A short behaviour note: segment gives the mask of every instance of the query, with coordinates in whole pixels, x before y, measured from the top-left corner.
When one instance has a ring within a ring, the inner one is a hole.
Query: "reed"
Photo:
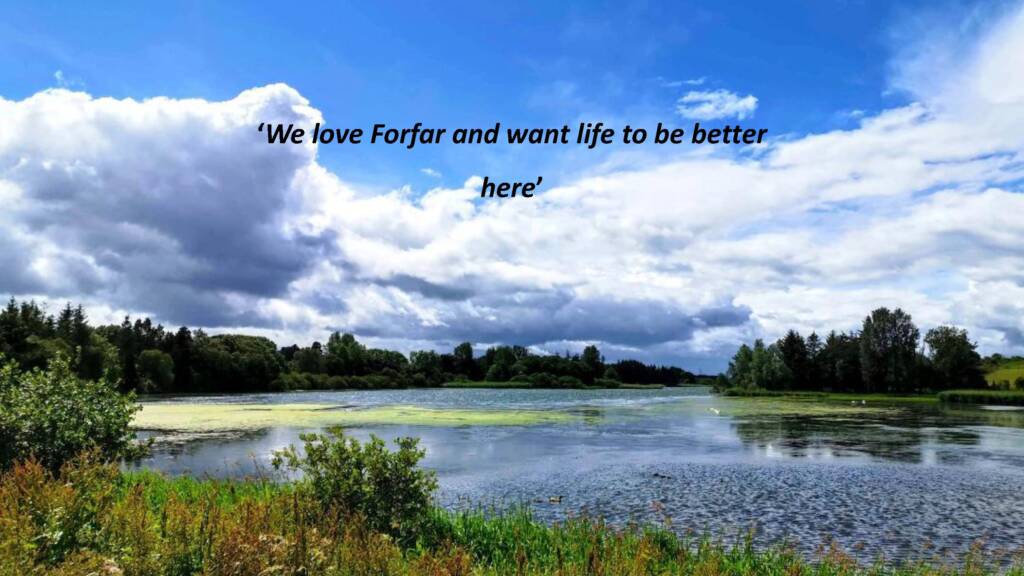
[[[121,574],[126,576],[243,575],[247,574],[288,575],[627,575],[670,574],[734,575],[867,575],[1024,574],[1020,559],[992,558],[978,548],[952,564],[921,562],[892,566],[881,564],[863,566],[832,546],[807,559],[786,545],[757,550],[749,538],[726,542],[705,537],[681,536],[658,526],[610,527],[598,519],[582,517],[551,525],[536,521],[525,508],[499,514],[485,511],[456,512],[430,507],[416,537],[407,543],[369,529],[361,518],[324,504],[300,483],[281,483],[263,479],[229,481],[166,476],[152,472],[125,473],[86,454],[55,473],[32,461],[19,463],[0,477],[0,575]]]

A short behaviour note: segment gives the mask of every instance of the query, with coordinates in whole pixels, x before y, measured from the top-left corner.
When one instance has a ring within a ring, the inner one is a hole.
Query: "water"
[[[523,390],[465,389],[323,392],[160,399],[165,402],[316,403],[358,408],[398,405],[446,408],[558,410],[578,416],[568,423],[521,426],[453,427],[382,425],[349,430],[357,436],[417,436],[428,453],[423,465],[438,471],[440,503],[452,507],[529,505],[545,521],[585,512],[619,524],[631,521],[666,523],[678,531],[708,532],[729,537],[754,529],[761,544],[788,538],[810,553],[828,537],[867,562],[880,553],[893,560],[963,552],[978,538],[994,549],[1018,550],[1024,542],[1024,411],[984,407],[952,409],[934,405],[869,403],[864,408],[844,402],[804,402],[716,397],[699,388],[652,390]],[[256,432],[198,435],[159,434],[153,455],[140,465],[176,473],[217,476],[269,475],[271,451],[298,443],[302,427],[277,427]]]

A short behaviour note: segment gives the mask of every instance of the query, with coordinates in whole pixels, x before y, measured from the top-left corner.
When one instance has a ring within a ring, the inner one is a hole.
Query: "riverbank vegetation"
[[[41,465],[51,470],[57,470],[67,458],[87,449],[98,449],[112,458],[129,458],[141,453],[144,448],[136,443],[129,426],[137,409],[133,395],[118,393],[116,383],[105,380],[90,381],[81,379],[74,374],[67,359],[58,355],[46,369],[35,368],[24,372],[13,362],[0,355],[0,470],[31,455]]]
[[[392,450],[377,438],[363,444],[335,429],[326,434],[303,435],[303,450],[287,449],[275,454],[273,471],[253,480],[174,479],[152,471],[123,472],[116,463],[134,453],[127,421],[135,410],[130,396],[117,393],[113,384],[102,381],[80,386],[68,363],[58,357],[47,370],[20,371],[9,361],[3,371],[3,414],[18,414],[17,419],[5,418],[0,432],[18,451],[0,463],[0,575],[209,575],[272,574],[302,575],[639,574],[1005,574],[1024,575],[1024,565],[1017,559],[974,552],[962,558],[943,558],[893,566],[880,562],[864,567],[838,550],[826,547],[810,558],[790,547],[755,548],[750,539],[731,542],[679,535],[667,526],[608,526],[599,519],[580,517],[550,525],[535,520],[524,510],[501,513],[447,511],[436,506],[434,474],[418,466],[424,455],[415,439],[399,439]],[[860,415],[878,409],[867,406],[818,406]],[[75,395],[65,405],[61,394]],[[785,413],[782,403],[771,412]]]
[[[332,333],[325,343],[316,342],[304,347],[296,345],[281,347],[265,337],[236,334],[213,335],[183,327],[173,332],[147,319],[126,319],[119,325],[91,326],[82,307],[66,306],[55,317],[33,302],[18,302],[12,299],[0,313],[0,352],[25,370],[44,367],[57,356],[68,358],[72,371],[82,379],[118,382],[121,390],[143,393],[188,393],[436,387],[451,381],[511,383],[540,388],[615,387],[621,384],[656,384],[672,386],[696,382],[697,376],[678,367],[649,365],[632,359],[607,363],[596,346],[588,346],[579,353],[537,354],[522,346],[491,346],[478,356],[469,342],[459,344],[449,353],[415,351],[410,353],[367,347],[350,334]]]
[[[910,315],[900,309],[878,308],[865,318],[860,331],[844,333],[831,332],[823,339],[813,332],[806,338],[793,329],[777,342],[767,345],[759,339],[751,346],[743,345],[734,356],[727,373],[717,380],[715,386],[720,390],[732,389],[732,394],[755,394],[759,391],[820,391],[901,394],[931,393],[943,390],[986,387],[982,359],[965,330],[950,326],[939,326],[928,331],[922,338]]]
[[[943,402],[959,403],[966,404],[983,404],[1017,406],[1024,406],[1024,390],[1000,390],[996,389],[990,390],[967,389],[965,390],[951,390],[938,393],[938,399]]]
[[[715,575],[945,575],[1024,574],[1021,559],[990,554],[977,547],[961,558],[941,557],[887,565],[883,560],[864,566],[831,545],[808,557],[785,545],[757,549],[749,537],[726,541],[696,536],[680,536],[663,526],[610,527],[597,519],[578,517],[551,526],[533,519],[526,509],[499,514],[480,511],[450,512],[433,506],[434,476],[417,465],[423,453],[412,439],[401,440],[392,452],[379,439],[363,444],[336,434],[305,437],[305,450],[279,453],[275,463],[282,469],[302,470],[303,480],[276,483],[265,479],[228,481],[169,477],[153,472],[124,473],[90,453],[72,460],[55,473],[32,461],[22,462],[0,475],[0,574],[165,576],[269,574],[280,575],[596,575],[698,574]]]

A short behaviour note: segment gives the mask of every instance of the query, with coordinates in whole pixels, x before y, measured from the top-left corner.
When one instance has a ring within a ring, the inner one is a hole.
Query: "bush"
[[[618,388],[623,384],[618,380],[606,378],[599,378],[594,381],[594,387],[605,388]]]
[[[558,387],[563,388],[579,388],[583,387],[583,382],[578,378],[571,376],[562,376],[558,378]]]
[[[302,488],[309,491],[327,509],[361,519],[369,529],[406,540],[413,538],[430,510],[432,495],[437,486],[434,472],[419,469],[418,464],[426,452],[418,448],[418,439],[408,437],[396,439],[397,451],[389,451],[383,440],[373,435],[365,445],[354,438],[346,438],[341,428],[332,428],[325,434],[303,434],[304,455],[292,447],[274,453],[273,464],[276,469],[285,468],[303,473]]]
[[[110,460],[138,456],[142,450],[129,427],[134,414],[138,409],[133,395],[121,395],[111,382],[78,380],[65,356],[57,356],[46,369],[21,373],[13,362],[4,364],[0,372],[0,468],[6,468],[16,461],[33,458],[48,469],[55,471],[63,464],[84,451],[97,450],[103,458]]]

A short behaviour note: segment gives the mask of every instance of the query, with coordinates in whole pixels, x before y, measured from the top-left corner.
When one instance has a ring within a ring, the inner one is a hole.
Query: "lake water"
[[[890,559],[962,552],[980,538],[993,549],[1017,550],[1024,546],[1024,411],[981,407],[959,409],[916,403],[790,401],[716,397],[701,388],[655,390],[539,390],[449,389],[291,393],[283,394],[168,398],[158,402],[273,404],[327,404],[353,410],[396,405],[441,409],[548,410],[572,415],[569,421],[523,426],[413,426],[383,423],[349,429],[355,436],[417,436],[428,453],[423,464],[438,473],[441,503],[449,507],[529,505],[545,521],[585,512],[615,523],[670,521],[673,529],[730,537],[754,528],[759,543],[791,539],[809,553],[828,537],[865,561],[880,553]],[[158,437],[153,455],[140,465],[177,473],[224,477],[269,473],[271,452],[298,441],[305,428],[299,423],[251,431],[202,434],[140,433]]]

